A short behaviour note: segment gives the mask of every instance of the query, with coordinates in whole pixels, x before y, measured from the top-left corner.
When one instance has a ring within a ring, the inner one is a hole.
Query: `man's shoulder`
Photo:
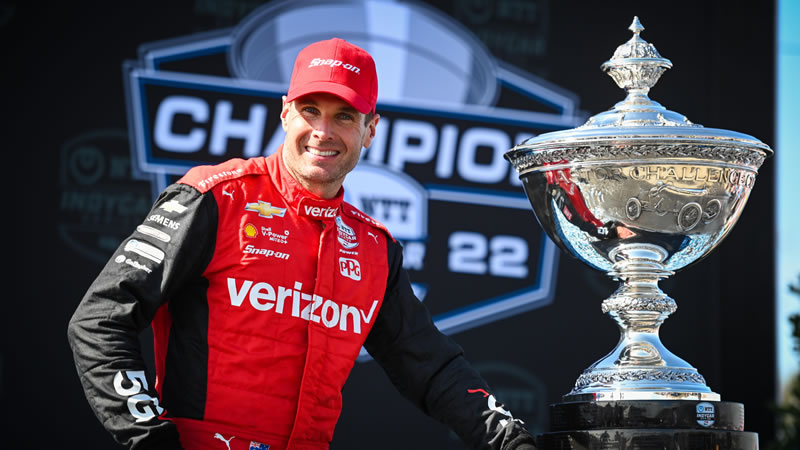
[[[192,167],[177,183],[188,185],[193,187],[202,193],[207,192],[220,183],[230,180],[253,174],[262,174],[266,173],[266,167],[263,157],[246,159],[235,158],[216,165],[208,165]]]
[[[356,219],[382,231],[393,241],[395,240],[384,224],[366,214],[351,204],[343,201],[342,208],[345,215]]]

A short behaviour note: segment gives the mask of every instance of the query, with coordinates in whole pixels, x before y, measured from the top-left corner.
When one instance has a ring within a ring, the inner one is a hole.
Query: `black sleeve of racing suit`
[[[388,239],[389,275],[385,297],[375,323],[365,343],[365,348],[381,366],[400,393],[427,414],[452,428],[471,449],[534,449],[534,441],[521,422],[512,418],[499,402],[491,402],[488,396],[491,392],[486,382],[464,357],[462,348],[436,328],[426,307],[414,296],[406,270],[402,269],[402,247]]]
[[[198,279],[213,254],[217,223],[217,207],[212,194],[202,195],[192,187],[176,184],[169,187],[160,195],[144,222],[129,238],[125,239],[90,287],[70,320],[68,335],[78,373],[89,403],[99,420],[118,442],[132,449],[181,449],[177,431],[172,422],[157,418],[164,411],[159,404],[153,381],[147,378],[138,338],[141,331],[149,326],[158,308],[189,281]]]

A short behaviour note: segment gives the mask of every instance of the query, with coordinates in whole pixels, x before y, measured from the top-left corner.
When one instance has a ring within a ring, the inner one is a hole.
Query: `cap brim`
[[[341,84],[328,81],[320,81],[306,84],[299,88],[291,90],[287,93],[287,101],[293,101],[299,97],[314,93],[328,93],[337,96],[355,108],[355,109],[363,114],[367,114],[374,111],[369,102],[350,88]]]

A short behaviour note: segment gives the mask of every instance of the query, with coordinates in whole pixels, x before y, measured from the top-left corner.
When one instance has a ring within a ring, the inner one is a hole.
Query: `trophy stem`
[[[664,320],[677,309],[677,304],[658,287],[658,281],[675,273],[663,267],[668,252],[658,245],[642,243],[618,245],[609,255],[614,264],[608,275],[622,282],[620,286],[602,305],[603,312],[608,314],[619,325],[621,336],[616,347],[606,356],[592,365],[579,377],[573,390],[565,396],[566,400],[681,399],[719,400],[719,396],[708,388],[703,377],[689,364],[666,349],[659,339],[659,329]]]

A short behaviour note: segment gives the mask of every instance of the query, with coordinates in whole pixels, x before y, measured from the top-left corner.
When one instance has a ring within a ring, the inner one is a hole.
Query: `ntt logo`
[[[314,58],[310,63],[308,67],[325,66],[337,67],[341,67],[345,69],[353,72],[360,75],[360,68],[350,64],[346,64],[339,60]]]

